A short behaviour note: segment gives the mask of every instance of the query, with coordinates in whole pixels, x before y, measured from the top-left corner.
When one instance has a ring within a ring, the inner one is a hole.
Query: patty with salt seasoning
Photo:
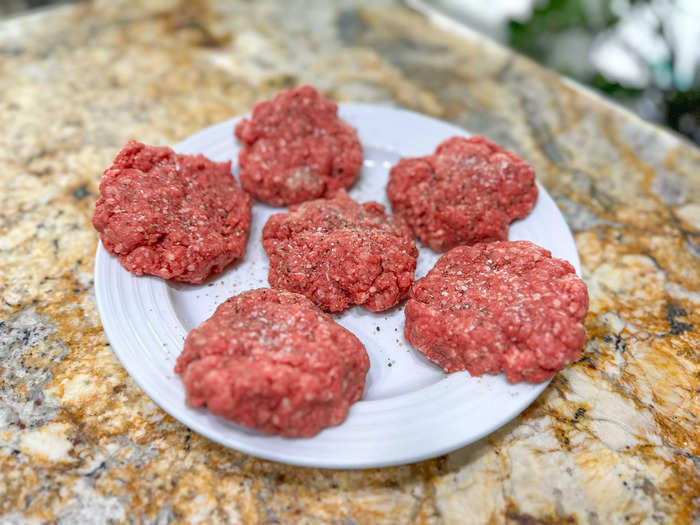
[[[386,214],[383,206],[375,202],[359,203],[350,198],[342,189],[331,198],[314,200],[291,207],[290,213],[279,213],[270,217],[263,230],[263,245],[270,259],[269,283],[273,287],[300,293],[308,297],[325,311],[339,312],[355,304],[360,305],[372,311],[385,310],[395,305],[406,296],[414,277],[418,252],[410,230],[402,218]]]
[[[254,106],[251,118],[242,120],[235,128],[235,135],[244,145],[239,154],[240,177],[243,187],[257,199],[274,206],[284,206],[330,195],[340,188],[349,188],[359,176],[363,158],[362,148],[355,129],[340,119],[337,114],[338,109],[335,103],[310,86],[303,86],[298,88],[283,90],[274,99],[258,103]]]
[[[504,372],[510,382],[526,381],[537,383],[548,379],[564,366],[578,358],[585,339],[584,322],[588,306],[587,287],[568,262],[552,257],[550,252],[528,241],[506,241],[457,247],[443,255],[428,274],[414,283],[405,310],[405,334],[408,341],[447,372],[467,370],[474,376]]]
[[[459,245],[507,239],[509,224],[513,221],[525,217],[534,206],[537,196],[533,167],[514,154],[501,148],[484,137],[477,136],[471,138],[453,137],[441,143],[432,155],[416,158],[404,158],[391,169],[387,192],[393,212],[403,216],[421,241],[435,251],[442,252]]]
[[[306,297],[289,292],[270,289],[256,289],[232,297],[219,306],[212,316],[187,335],[182,354],[178,357],[175,370],[181,377],[191,406],[207,408],[210,412],[251,428],[288,437],[310,437],[327,427],[337,425],[344,421],[351,405],[362,397],[369,360],[364,346],[353,334],[335,322],[330,315],[323,313]]]
[[[148,146],[135,141],[128,141],[105,172],[100,183],[100,194],[93,217],[93,224],[99,233],[103,246],[112,254],[117,255],[122,265],[129,271],[137,275],[150,274],[166,279],[191,283],[200,283],[244,255],[251,218],[252,199],[239,187],[230,170],[230,162],[214,162],[201,155],[177,155],[171,148]]]

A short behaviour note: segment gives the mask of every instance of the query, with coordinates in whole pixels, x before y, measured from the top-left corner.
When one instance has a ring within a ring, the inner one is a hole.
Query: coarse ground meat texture
[[[303,86],[298,88],[283,90],[274,99],[256,104],[252,113],[252,118],[239,122],[235,129],[235,135],[244,145],[239,154],[240,176],[242,186],[256,198],[271,205],[284,206],[330,195],[340,188],[348,188],[358,179],[363,159],[362,148],[355,130],[337,117],[337,105],[310,86]]]
[[[263,245],[270,259],[269,283],[273,287],[304,294],[325,311],[338,312],[358,303],[371,311],[385,310],[395,305],[406,296],[414,277],[418,252],[410,230],[402,218],[385,214],[383,206],[375,202],[359,203],[350,198],[343,189],[330,199],[320,199],[293,206],[288,213],[279,213],[270,217],[263,230]]]
[[[103,246],[112,254],[117,255],[122,265],[129,271],[137,275],[150,274],[166,279],[191,283],[200,283],[244,255],[250,225],[252,200],[238,185],[230,170],[230,162],[214,162],[201,155],[181,155],[166,147],[148,146],[135,141],[128,141],[114,160],[112,166],[105,171],[100,184],[100,194],[93,217],[93,224],[99,233]]]
[[[535,204],[538,192],[536,187],[533,168],[514,154],[501,148],[484,137],[479,136],[471,138],[453,137],[439,144],[434,154],[423,157],[402,159],[391,169],[387,192],[393,212],[404,217],[420,240],[435,251],[442,252],[462,244],[506,240],[510,223],[527,215]]]
[[[568,262],[552,257],[550,252],[528,241],[506,241],[456,247],[442,256],[427,276],[414,282],[406,309],[405,337],[424,354],[449,373],[467,369],[473,376],[504,371],[510,382],[526,381],[535,383],[545,381],[568,363],[577,359],[585,339],[583,322],[588,308],[588,289]]]
[[[370,360],[362,343],[350,332],[335,322],[330,315],[323,313],[306,297],[289,292],[270,289],[256,289],[232,297],[219,306],[215,314],[187,335],[182,354],[178,357],[175,370],[181,377],[186,390],[188,404],[197,407],[206,407],[210,412],[251,428],[288,437],[310,437],[326,427],[337,425],[345,420],[350,406],[362,396]]]

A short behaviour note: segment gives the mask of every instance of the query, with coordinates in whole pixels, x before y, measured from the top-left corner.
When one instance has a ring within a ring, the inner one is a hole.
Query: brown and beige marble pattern
[[[698,523],[699,516],[700,312],[700,154],[693,146],[628,114],[477,35],[452,36],[392,1],[289,3],[165,0],[111,2],[106,0],[8,20],[0,24],[0,523],[80,522],[381,523]],[[219,446],[189,431],[157,408],[130,379],[113,354],[101,328],[94,302],[92,269],[97,238],[90,221],[101,171],[128,137],[167,145],[205,126],[247,111],[253,103],[285,86],[311,82],[335,98],[403,106],[453,122],[490,137],[528,159],[565,214],[574,232],[591,298],[587,342],[582,360],[558,374],[543,395],[515,421],[479,442],[446,456],[411,466],[348,472],[300,468],[262,461]]]

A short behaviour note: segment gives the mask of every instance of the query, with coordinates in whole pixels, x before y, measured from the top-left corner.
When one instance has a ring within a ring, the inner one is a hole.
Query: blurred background
[[[456,31],[465,28],[477,30],[528,56],[547,67],[590,87],[648,120],[665,125],[700,145],[700,0],[404,0],[412,7],[433,18],[436,22]],[[27,10],[80,1],[76,0],[0,0],[0,17],[16,15]]]
[[[457,29],[462,25],[482,32],[558,72],[592,88],[637,113],[644,118],[667,126],[700,144],[700,0],[408,0],[408,4],[441,22]]]

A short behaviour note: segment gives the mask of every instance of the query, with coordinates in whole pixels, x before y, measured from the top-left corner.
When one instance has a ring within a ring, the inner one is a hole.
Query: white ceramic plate
[[[281,210],[257,203],[253,206],[253,221],[245,258],[207,284],[195,286],[167,282],[158,278],[132,276],[99,244],[95,263],[95,290],[102,323],[116,355],[140,387],[162,408],[185,425],[218,443],[259,457],[297,465],[333,468],[366,468],[409,463],[443,454],[480,439],[515,417],[543,391],[548,384],[509,384],[503,375],[473,378],[466,372],[447,375],[410,346],[403,337],[403,312],[400,307],[384,313],[372,313],[355,306],[337,317],[338,322],[355,333],[365,345],[371,361],[364,397],[351,408],[346,422],[306,439],[292,439],[262,434],[186,405],[184,389],[173,368],[187,332],[209,317],[223,300],[244,290],[267,286],[268,260],[261,244],[261,230],[269,215]],[[388,206],[385,190],[389,170],[401,156],[429,155],[442,140],[454,135],[469,135],[463,129],[409,111],[359,104],[340,104],[340,116],[358,129],[365,156],[361,177],[349,194],[358,201],[376,200]],[[580,274],[580,265],[573,238],[562,216],[547,192],[541,187],[536,207],[527,218],[511,225],[509,239],[528,239],[550,250],[556,256],[570,261]],[[237,159],[238,146],[233,136],[234,118],[203,130],[174,147],[181,153],[201,153],[214,160]],[[421,246],[416,277],[424,276],[439,257],[429,249]]]

